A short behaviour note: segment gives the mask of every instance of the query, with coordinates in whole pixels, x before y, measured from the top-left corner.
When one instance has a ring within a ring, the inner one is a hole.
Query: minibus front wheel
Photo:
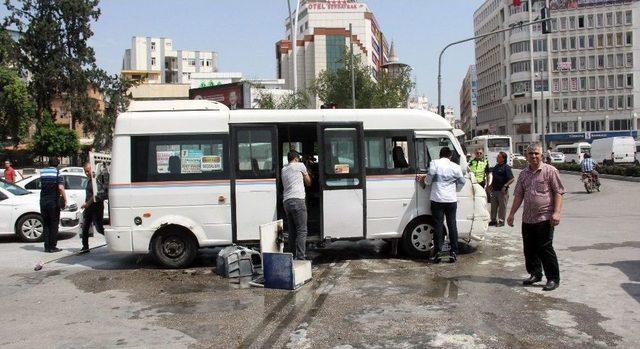
[[[189,266],[193,261],[197,254],[198,245],[196,240],[192,233],[187,228],[177,225],[168,225],[157,231],[151,241],[151,250],[152,254],[158,263],[168,268],[183,268]]]
[[[420,216],[411,221],[406,227],[403,236],[402,243],[403,251],[409,256],[413,258],[428,258],[433,248],[433,238],[434,230],[431,217],[427,216]]]

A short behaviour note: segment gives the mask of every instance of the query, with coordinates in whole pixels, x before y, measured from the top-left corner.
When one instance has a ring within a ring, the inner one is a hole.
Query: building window
[[[552,38],[552,51],[558,51],[558,39],[556,38]]]
[[[598,34],[597,37],[597,47],[600,48],[604,46],[604,34]]]
[[[577,111],[578,109],[578,99],[576,98],[572,98],[571,101],[571,111]]]
[[[617,108],[620,109],[624,109],[625,105],[625,103],[624,96],[620,95],[621,96],[617,96]]]
[[[628,95],[627,98],[627,108],[632,109],[634,106],[634,96],[632,95]]]
[[[153,51],[157,50],[156,49],[156,43],[152,41],[151,44],[150,50]]]
[[[593,28],[594,24],[594,16],[595,15],[591,14],[587,16],[587,27],[589,28]]]
[[[343,67],[344,65],[343,59],[345,50],[346,40],[345,36],[333,35],[327,35],[326,38],[326,54],[327,68],[329,72],[334,72]]]
[[[562,17],[558,20],[560,20],[560,29],[561,31],[565,31],[567,28],[567,19],[566,17]]]
[[[625,78],[623,74],[618,74],[616,77],[616,88],[620,89],[624,88],[625,82]]]
[[[578,66],[580,70],[585,70],[586,68],[586,58],[585,56],[581,56],[580,58],[579,56],[579,64]]]
[[[554,112],[558,112],[562,111],[560,109],[560,100],[558,99],[554,99],[553,102],[553,108]]]
[[[565,98],[563,98],[562,101],[562,111],[564,112],[568,112],[569,110],[569,100]]]
[[[595,69],[595,56],[589,56],[588,59],[588,69],[592,70]]]
[[[546,72],[548,67],[547,64],[547,59],[535,59],[534,62],[534,72]]]
[[[614,75],[608,75],[607,78],[607,89],[613,89],[615,86],[615,79]]]
[[[623,46],[623,33],[616,33],[616,46]]]
[[[565,92],[569,90],[569,83],[568,78],[562,78],[561,83],[561,89],[564,93]]]
[[[578,68],[577,62],[577,58],[576,57],[572,57],[570,58],[571,66],[571,70],[577,70]]]
[[[604,26],[604,21],[603,19],[604,17],[602,13],[598,13],[596,17],[596,27],[600,28]]]
[[[606,107],[606,98],[604,96],[600,96],[598,99],[598,110],[604,110]],[[584,129],[584,126],[583,127]]]
[[[593,49],[595,46],[595,36],[593,35],[588,35],[588,48]]]
[[[599,69],[603,69],[605,65],[604,60],[604,55],[598,55],[597,58],[597,68]]]
[[[585,25],[584,16],[578,16],[578,28],[581,29],[585,27]]]
[[[151,65],[154,66],[156,65],[156,59],[155,57],[151,57]]]
[[[584,49],[586,46],[585,36],[581,35],[578,39],[578,46],[580,49]]]
[[[626,77],[626,87],[631,88],[633,87],[633,74],[627,74]]]
[[[547,51],[547,43],[546,39],[535,39],[537,40],[533,40],[533,48],[534,52],[543,52]]]
[[[624,67],[624,55],[621,53],[617,54],[616,55],[616,67],[621,68],[619,67]]]
[[[621,120],[610,120],[609,123],[609,130],[612,131],[619,131],[630,130],[631,128],[631,121],[628,119],[625,119]]]
[[[557,58],[553,58],[552,61],[552,70],[554,71],[558,71],[558,60]]]
[[[564,38],[564,37],[560,39],[560,46],[561,50],[567,50],[567,38]]]
[[[610,33],[606,34],[606,46],[609,47],[613,47],[613,33]]]
[[[625,24],[630,25],[632,24],[632,12],[631,10],[627,10],[625,13]]]
[[[519,82],[511,83],[511,87],[512,93],[522,93],[530,91],[530,81],[523,81]]]
[[[591,76],[590,78],[589,76],[589,89],[591,90],[595,90],[596,88],[596,78],[595,76]]]
[[[577,77],[574,77],[570,78],[570,87],[571,91],[576,91],[578,88],[578,81]]]
[[[529,50],[529,41],[523,41],[514,43],[510,44],[511,54],[513,54],[521,52],[528,52]]]
[[[569,29],[573,30],[576,29],[576,18],[574,16],[570,16],[572,17],[569,17]]]
[[[520,62],[516,62],[511,64],[511,74],[514,74],[520,72],[525,72],[530,71],[530,61],[522,61]]]
[[[633,39],[632,32],[626,32],[625,39],[625,45],[630,46],[632,45],[633,41]]]
[[[575,50],[576,48],[576,37],[570,37],[569,44],[570,42],[570,48],[571,50]]]
[[[595,97],[590,97],[589,100],[589,110],[593,111],[597,109],[597,98]]]
[[[598,89],[602,90],[606,89],[606,79],[604,75],[600,75],[602,76],[598,76]]]
[[[626,63],[626,67],[633,67],[633,53],[627,53],[626,56],[627,56]]]
[[[608,102],[607,106],[609,110],[613,110],[615,107],[615,97],[613,96],[609,96],[607,100],[608,100]]]
[[[596,120],[598,121],[583,121],[582,124],[582,130],[587,132],[598,131],[602,131],[604,123],[604,121],[600,120]]]
[[[606,12],[606,26],[608,27],[613,25],[613,14],[612,12],[608,12],[607,14]]]
[[[579,86],[580,91],[585,91],[587,88],[587,78],[585,77],[580,77],[579,82],[580,85]]]
[[[616,26],[619,26],[623,24],[623,12],[616,12]]]

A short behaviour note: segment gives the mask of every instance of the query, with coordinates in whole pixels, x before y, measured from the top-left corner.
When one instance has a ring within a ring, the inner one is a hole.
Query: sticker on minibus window
[[[337,174],[348,174],[350,170],[349,165],[347,164],[335,164],[334,167],[334,173]]]
[[[181,153],[178,151],[157,151],[156,153],[156,157],[157,173],[169,173],[169,158],[173,156],[177,156]]]
[[[222,157],[217,155],[210,155],[208,156],[203,156],[201,160],[201,171],[203,172],[220,171],[222,170]]]
[[[182,150],[181,155],[181,174],[192,173],[202,173],[201,164],[203,154],[202,150],[188,149],[190,150]]]

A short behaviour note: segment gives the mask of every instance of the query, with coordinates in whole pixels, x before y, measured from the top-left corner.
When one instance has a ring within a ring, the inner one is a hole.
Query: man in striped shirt
[[[43,228],[44,248],[45,252],[52,253],[61,251],[57,246],[57,236],[59,224],[60,212],[66,205],[66,194],[64,188],[64,180],[57,168],[59,161],[57,158],[49,158],[49,167],[42,169],[40,173],[41,188],[40,197],[40,209],[43,222]],[[59,197],[62,197],[62,202],[60,202]]]
[[[559,286],[560,280],[559,269],[557,257],[552,245],[555,226],[559,224],[563,198],[565,190],[560,180],[558,170],[554,167],[543,162],[543,151],[540,143],[532,143],[527,150],[527,160],[529,164],[519,175],[514,192],[514,198],[511,210],[507,220],[508,225],[513,227],[515,214],[524,201],[522,220],[522,235],[526,269],[531,276],[523,281],[523,285],[531,285],[541,281],[543,269],[548,282],[542,289],[548,291],[554,290]]]
[[[597,186],[600,186],[599,178],[599,174],[596,170],[597,165],[595,161],[591,158],[590,154],[586,153],[585,153],[583,159],[580,164],[581,169],[582,173],[591,174]]]

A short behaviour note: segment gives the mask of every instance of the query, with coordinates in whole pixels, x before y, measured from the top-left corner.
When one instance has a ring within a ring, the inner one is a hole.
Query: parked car
[[[526,161],[526,157],[519,153],[514,153],[513,156],[513,160],[522,161]]]
[[[636,162],[636,144],[634,138],[627,136],[622,137],[616,137],[597,139],[592,142],[591,149],[591,155],[593,160],[600,164],[606,165],[621,164],[631,164]]]
[[[550,155],[551,163],[564,163],[565,161],[565,156],[563,153],[559,152],[551,152]]]
[[[0,234],[16,234],[22,241],[29,242],[38,242],[43,240],[43,222],[40,213],[40,196],[16,185],[0,180]],[[80,229],[80,224],[78,207],[75,203],[71,203],[61,212],[60,221],[59,232],[79,233]]]
[[[70,172],[61,172],[60,175],[64,178],[65,190],[66,191],[68,200],[75,202],[79,208],[86,201],[86,193],[85,191],[89,181],[84,173]],[[41,186],[40,178],[40,174],[38,174],[18,182],[15,184],[30,191],[39,194]],[[103,219],[109,219],[108,206],[108,202],[105,201]]]

